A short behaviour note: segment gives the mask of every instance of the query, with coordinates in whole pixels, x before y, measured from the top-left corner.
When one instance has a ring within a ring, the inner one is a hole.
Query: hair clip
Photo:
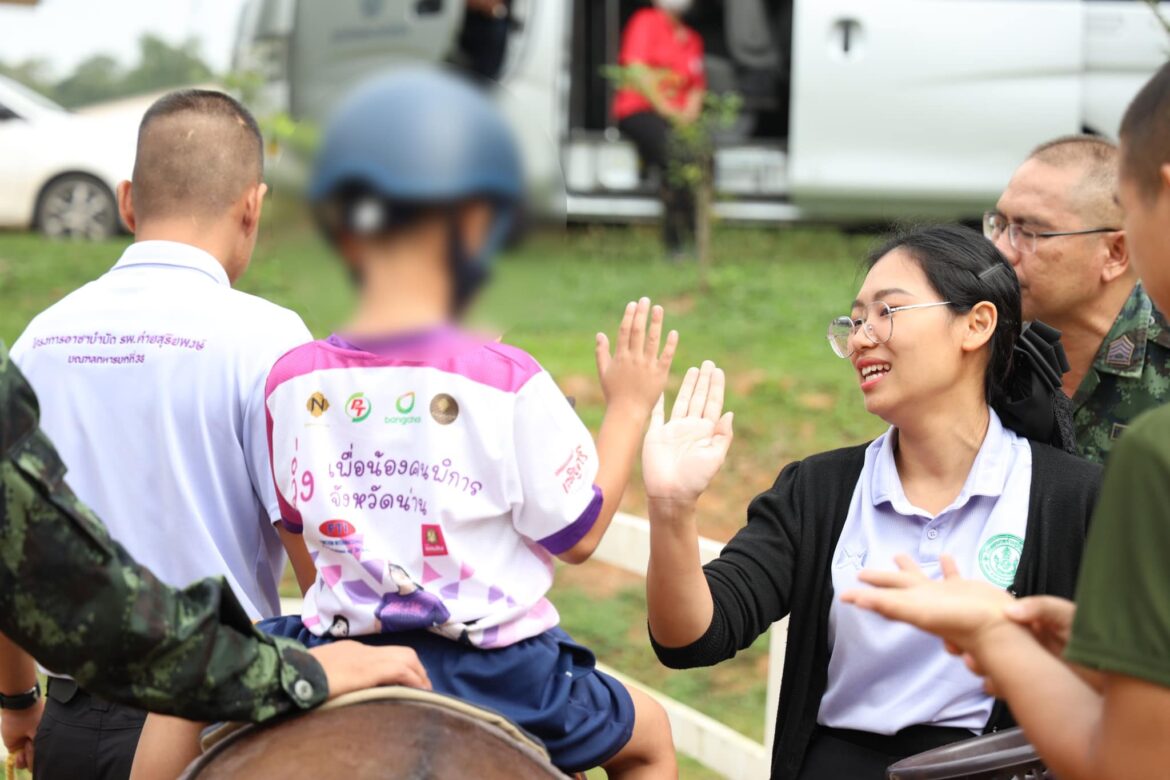
[[[987,277],[997,271],[1004,267],[1002,264],[997,264],[992,266],[977,274],[977,277],[982,281],[986,280]]]

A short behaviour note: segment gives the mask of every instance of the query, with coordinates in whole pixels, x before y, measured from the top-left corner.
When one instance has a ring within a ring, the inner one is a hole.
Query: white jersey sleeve
[[[311,341],[312,337],[300,317],[289,312],[278,331],[274,331],[267,343],[268,349],[258,352],[252,371],[253,380],[244,399],[243,448],[251,482],[271,521],[275,524],[282,520],[270,460],[266,403],[266,382],[271,368],[281,356],[296,347]]]
[[[598,455],[590,433],[548,373],[541,371],[526,382],[516,395],[514,411],[514,442],[518,475],[522,495],[513,512],[513,526],[525,537],[538,543],[555,556],[574,546],[592,527],[601,512],[602,494],[595,484],[598,467]]]

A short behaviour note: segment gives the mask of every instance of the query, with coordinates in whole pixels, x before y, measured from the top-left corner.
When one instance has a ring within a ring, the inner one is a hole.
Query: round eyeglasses
[[[835,318],[830,322],[827,335],[830,345],[836,355],[842,358],[848,358],[855,352],[851,345],[853,336],[859,329],[874,344],[883,344],[889,341],[893,334],[893,315],[898,312],[949,305],[950,301],[946,301],[891,307],[883,301],[876,301],[865,306],[859,316],[844,316]]]
[[[983,215],[983,233],[986,238],[996,242],[1006,231],[1010,246],[1019,252],[1034,253],[1039,239],[1066,236],[1086,235],[1120,231],[1122,228],[1102,227],[1071,231],[1059,231],[1037,232],[1029,230],[1017,223],[1011,223],[1004,215],[990,210]]]

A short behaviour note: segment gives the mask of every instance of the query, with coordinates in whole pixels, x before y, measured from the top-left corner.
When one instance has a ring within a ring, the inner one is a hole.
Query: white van
[[[704,38],[709,87],[736,91],[745,98],[741,120],[719,138],[716,162],[717,212],[727,219],[750,221],[813,219],[876,221],[916,216],[973,217],[993,202],[1012,171],[1032,146],[1059,135],[1084,132],[1115,136],[1125,105],[1170,51],[1170,35],[1144,0],[696,0],[687,20]],[[530,164],[539,175],[563,171],[568,218],[624,221],[655,216],[659,207],[651,184],[642,177],[635,149],[618,134],[610,109],[612,89],[600,69],[616,61],[623,24],[644,3],[633,0],[511,0],[498,89],[501,103],[523,133]],[[242,12],[236,54],[237,67],[262,73],[270,107],[287,108],[296,116],[320,117],[343,89],[362,76],[403,61],[456,61],[461,58],[464,0],[250,0]]]

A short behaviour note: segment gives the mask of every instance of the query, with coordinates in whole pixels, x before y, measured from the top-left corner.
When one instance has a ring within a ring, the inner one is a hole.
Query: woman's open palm
[[[707,360],[700,369],[691,368],[685,376],[668,423],[664,418],[664,399],[660,399],[654,410],[643,448],[643,476],[648,498],[652,500],[693,501],[708,487],[723,463],[733,436],[731,413],[723,414],[725,377],[723,371]]]

